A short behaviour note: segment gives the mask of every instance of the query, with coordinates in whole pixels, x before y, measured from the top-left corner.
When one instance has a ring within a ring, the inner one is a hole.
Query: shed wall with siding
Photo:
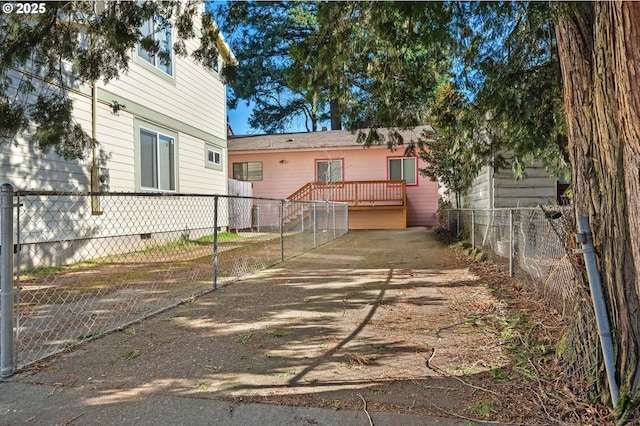
[[[515,180],[512,171],[503,169],[494,171],[493,167],[485,166],[474,180],[472,185],[461,198],[461,207],[478,209],[514,207],[528,207],[553,204],[557,204],[557,180],[550,177],[547,171],[541,165],[526,166],[524,179]]]

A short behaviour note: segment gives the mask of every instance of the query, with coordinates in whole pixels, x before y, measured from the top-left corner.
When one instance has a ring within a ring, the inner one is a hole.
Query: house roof
[[[291,133],[262,135],[228,136],[228,149],[230,152],[253,151],[301,150],[310,150],[322,148],[330,148],[363,147],[363,143],[357,143],[357,132],[353,132],[344,130],[334,130],[330,131]],[[401,130],[400,133],[406,143],[419,137],[424,129],[431,129],[431,126],[420,126],[410,130]],[[388,133],[388,129],[379,129],[379,132],[386,137]],[[379,146],[386,146],[386,142]]]

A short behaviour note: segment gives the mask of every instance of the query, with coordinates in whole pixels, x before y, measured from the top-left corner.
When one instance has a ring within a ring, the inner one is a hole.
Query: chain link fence
[[[442,220],[450,232],[469,242],[471,246],[480,249],[494,260],[508,262],[510,275],[517,276],[520,281],[529,284],[531,289],[545,300],[549,309],[555,308],[566,319],[569,326],[559,345],[557,355],[567,375],[571,377],[574,384],[582,387],[582,391],[598,395],[610,392],[614,405],[618,401],[619,391],[615,373],[615,360],[610,323],[597,270],[597,263],[587,217],[579,218],[581,228],[577,230],[570,207],[540,207],[534,208],[516,208],[476,210],[468,209],[453,209],[443,212]],[[595,376],[606,372],[608,387]]]
[[[467,240],[473,248],[478,248],[495,259],[509,264],[509,275],[527,279],[532,282],[538,292],[563,312],[576,301],[577,283],[582,275],[576,273],[575,265],[581,260],[573,253],[571,246],[575,232],[569,207],[553,207],[486,209],[449,209],[443,218],[449,231]]]
[[[72,346],[129,324],[210,291],[221,285],[270,266],[348,233],[348,210],[346,204],[326,202],[296,202],[284,200],[213,195],[130,193],[17,192],[3,193],[2,293],[0,316],[4,325],[1,343],[3,376]],[[12,221],[7,220],[7,211],[17,212]],[[11,256],[12,266],[5,265]],[[15,250],[5,250],[12,244]]]

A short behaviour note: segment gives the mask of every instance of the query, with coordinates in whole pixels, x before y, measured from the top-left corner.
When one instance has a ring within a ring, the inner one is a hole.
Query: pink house
[[[409,226],[424,226],[437,225],[438,184],[420,175],[417,169],[425,166],[418,157],[405,157],[403,146],[390,152],[385,144],[364,149],[362,144],[356,143],[357,135],[347,131],[323,131],[321,132],[248,136],[228,136],[229,177],[238,180],[252,182],[254,197],[342,201],[349,203],[349,229],[397,229]],[[405,143],[419,136],[423,128],[419,127],[411,131],[402,132]]]

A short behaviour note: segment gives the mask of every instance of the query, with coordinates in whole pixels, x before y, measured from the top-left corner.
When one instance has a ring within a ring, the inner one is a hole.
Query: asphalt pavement
[[[216,400],[154,395],[129,395],[124,392],[105,396],[104,393],[77,388],[59,387],[10,381],[0,382],[0,425],[139,425],[208,425],[225,426],[320,425],[346,425],[407,426],[428,425],[461,426],[472,424],[464,420],[388,413],[311,408],[252,403],[240,403]]]
[[[80,366],[76,358],[66,357],[65,370],[57,366],[65,361],[63,356],[29,368],[35,371],[43,370],[56,379],[47,382],[38,379],[38,375],[25,371],[0,381],[0,425],[208,425],[231,426],[324,425],[403,426],[426,425],[466,426],[478,423],[462,418],[440,418],[428,416],[369,411],[364,404],[360,409],[355,410],[291,406],[248,402],[238,398],[231,400],[202,397],[200,393],[169,392],[161,386],[139,389],[113,386],[100,389],[91,386],[92,382],[83,382],[76,378]],[[95,363],[88,366],[92,375],[99,364],[107,359],[108,339],[103,338],[89,342],[94,347]],[[407,246],[408,237],[424,239],[424,230],[406,230],[396,243]],[[151,368],[154,378],[145,383],[166,383],[165,370]],[[387,266],[386,258],[379,260]],[[493,422],[482,422],[494,425],[500,424]],[[332,250],[328,244],[325,250]],[[159,321],[156,317],[149,321]]]

